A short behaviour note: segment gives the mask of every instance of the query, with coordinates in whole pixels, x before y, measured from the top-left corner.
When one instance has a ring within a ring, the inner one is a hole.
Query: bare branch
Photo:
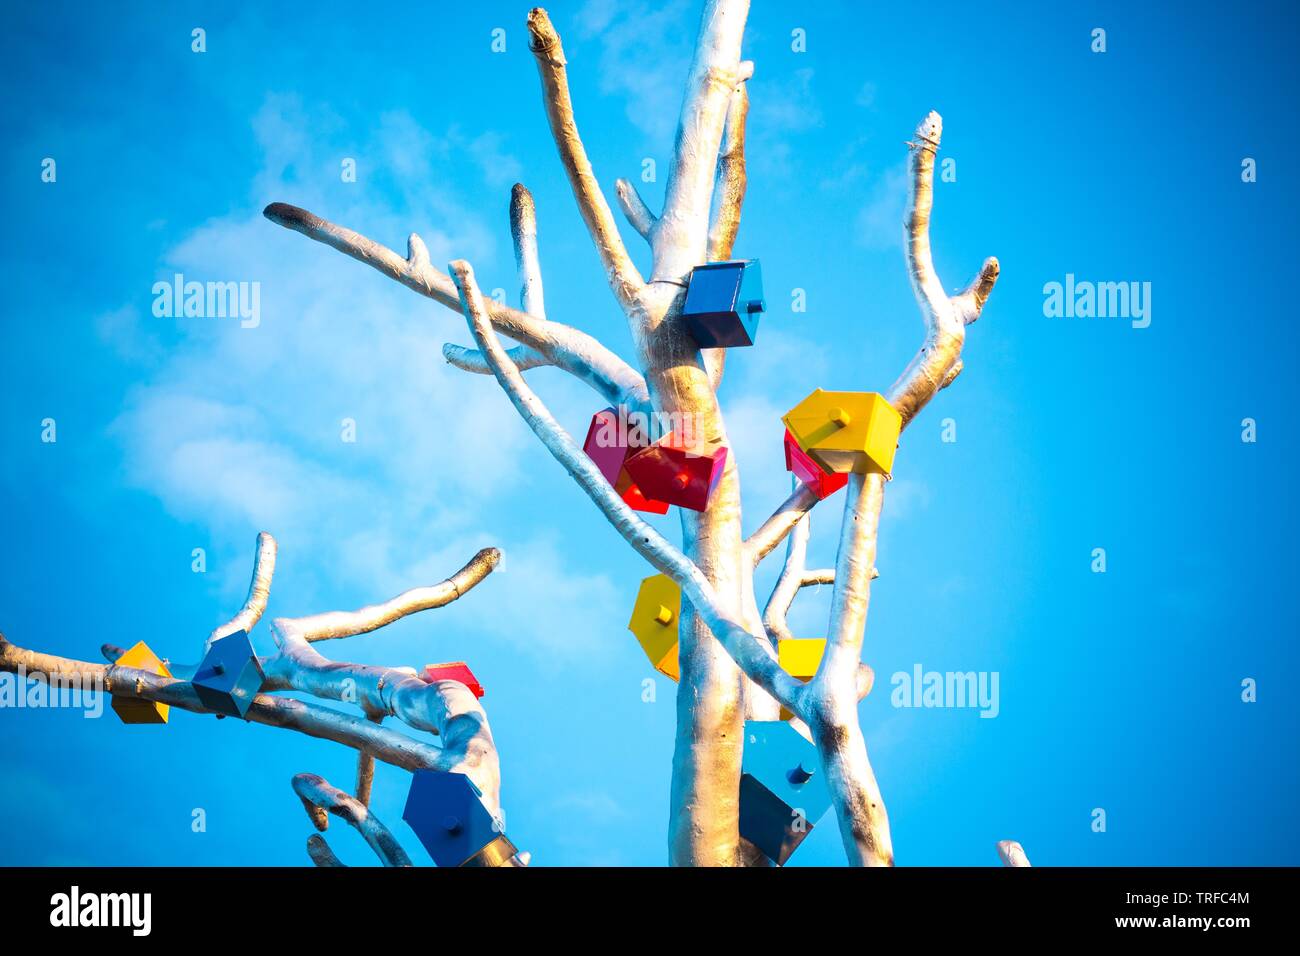
[[[590,335],[561,323],[540,320],[521,311],[493,303],[488,308],[494,326],[506,335],[544,355],[549,363],[566,371],[590,385],[611,404],[644,408],[649,399],[642,375]],[[339,250],[445,306],[459,312],[459,300],[450,278],[430,265],[424,243],[413,233],[408,241],[409,255],[405,258],[390,249],[347,228],[328,222],[301,208],[282,203],[272,203],[263,212],[269,220]]]
[[[868,758],[866,744],[856,717],[857,699],[856,692],[848,702],[855,712],[852,721],[818,719],[809,724],[821,755],[848,862],[855,866],[892,866],[894,861],[888,818],[878,784]]]
[[[836,578],[835,569],[828,568],[811,570],[806,570],[806,554],[810,531],[810,516],[805,514],[788,537],[786,558],[781,573],[765,608],[763,618],[765,630],[776,641],[789,640],[795,637],[788,627],[787,615],[799,591],[806,587],[833,584]],[[873,570],[872,578],[879,575]]]
[[[330,848],[327,842],[318,834],[312,834],[307,841],[307,849],[309,856],[317,867],[326,868],[342,868],[346,866],[337,857]]]
[[[745,127],[749,104],[746,85],[742,80],[731,95],[725,125],[723,142],[719,158],[713,198],[713,210],[708,242],[708,260],[715,261],[730,259],[738,232],[742,208],[747,186],[745,154]],[[752,74],[753,63],[741,63],[742,77],[746,72]]]
[[[740,65],[740,82],[731,95],[726,119],[713,196],[713,209],[708,240],[708,259],[715,262],[730,259],[740,223],[741,210],[747,186],[744,146],[748,99],[745,82],[752,74],[753,64],[747,60]],[[726,349],[703,349],[702,357],[711,385],[716,391],[722,380],[727,354]]]
[[[451,343],[444,343],[442,351],[447,362],[460,369],[471,373],[488,375],[492,374],[490,367],[477,349],[470,349]],[[508,352],[521,371],[552,365],[552,362],[539,352],[529,346],[519,345],[509,349]]]
[[[628,180],[621,178],[616,181],[616,194],[621,209],[630,225],[647,241],[652,241],[653,232],[658,220],[650,210],[632,183]]]
[[[373,755],[364,750],[359,753],[357,769],[356,798],[363,804],[369,806],[373,783],[375,764],[375,760]],[[368,715],[368,719],[377,724],[381,723],[383,719],[382,715]]]
[[[786,618],[794,599],[802,585],[806,567],[806,554],[810,531],[809,517],[806,513],[797,523],[788,538],[786,557],[781,573],[764,610],[763,621],[766,631],[776,641],[793,639],[794,635],[790,632]]]
[[[523,311],[539,319],[545,319],[544,292],[537,243],[535,206],[531,193],[521,184],[516,183],[512,190],[510,221],[520,286],[520,297]],[[490,375],[492,371],[479,351],[448,343],[443,346],[443,355],[449,363],[467,372]],[[507,350],[515,364],[522,370],[551,365],[546,356],[529,346],[521,345]]]
[[[884,476],[877,473],[864,475],[850,474],[835,573],[835,591],[832,601],[827,649],[817,676],[833,682],[845,681],[855,674],[860,658],[876,554],[877,535],[884,492]]]
[[[745,75],[740,64],[741,42],[748,11],[748,0],[706,0],[701,19],[701,26],[677,128],[675,152],[666,187],[664,209],[655,237],[655,279],[679,280],[707,254],[710,206],[714,188],[714,176],[729,106],[733,94]]]
[[[230,621],[214,629],[207,638],[203,650],[205,655],[216,640],[238,631],[251,632],[260,619],[266,608],[276,560],[276,541],[268,532],[260,532],[257,539],[257,550],[248,595],[242,608]]]
[[[864,674],[860,658],[875,560],[879,518],[883,501],[884,475],[852,473],[849,480],[837,562],[826,649],[816,675],[807,687],[812,700],[808,722],[822,755],[846,853],[851,864],[869,866],[892,865],[893,857],[887,814],[868,756],[858,717],[857,702],[870,687],[863,688]]]
[[[751,568],[755,567],[783,541],[788,534],[818,501],[815,492],[805,484],[800,484],[769,518],[745,541],[746,558]]]
[[[464,772],[478,786],[490,811],[498,813],[500,781],[498,758],[485,713],[477,699],[463,684],[449,680],[426,682],[411,668],[389,668],[333,662],[316,652],[308,641],[368,632],[409,613],[450,603],[484,578],[500,558],[496,549],[485,549],[453,576],[436,587],[415,589],[389,602],[353,612],[336,612],[299,619],[277,618],[271,629],[279,652],[262,660],[264,683],[244,719],[297,730],[306,734],[343,743],[360,751],[359,779],[366,777],[365,755],[411,770],[430,769]],[[189,682],[136,669],[83,663],[15,648],[0,636],[0,668],[47,681],[53,676],[74,675],[117,696],[150,700],[198,713],[209,713]],[[369,719],[353,717],[300,701],[270,696],[273,691],[291,690],[358,705]],[[435,748],[377,726],[382,716],[393,715],[414,729],[440,735],[444,746]],[[259,557],[275,543],[259,536]],[[105,645],[105,654],[113,655],[117,649]]]
[[[359,800],[334,787],[318,775],[301,772],[293,777],[292,784],[317,829],[324,832],[328,825],[327,812],[339,817],[357,830],[383,864],[390,867],[412,867],[411,860],[386,826]]]
[[[520,287],[520,301],[524,312],[539,319],[546,319],[542,278],[538,248],[535,204],[532,195],[522,184],[516,183],[512,189],[510,212],[510,222]]]
[[[997,850],[1004,867],[1029,867],[1032,866],[1019,842],[1007,840],[997,842]]]
[[[298,731],[309,736],[372,752],[380,760],[407,770],[428,769],[452,770],[457,760],[442,749],[376,726],[368,721],[298,700],[275,697],[264,693],[258,695],[245,715],[246,721]],[[200,701],[189,682],[160,676],[140,669],[102,665],[30,651],[13,644],[0,636],[0,671],[6,671],[49,683],[51,677],[80,680],[83,686],[103,686],[106,692],[116,696],[153,701],[193,713],[212,714]]]
[[[277,625],[291,625],[297,634],[309,642],[347,637],[370,632],[411,614],[444,606],[456,600],[486,578],[500,561],[500,550],[486,547],[480,551],[463,567],[448,579],[434,586],[411,589],[382,604],[368,606],[352,612],[335,611],[302,618],[277,620]]]
[[[465,314],[474,338],[494,370],[498,381],[525,422],[604,514],[609,522],[639,554],[681,587],[686,598],[733,659],[749,678],[792,711],[801,686],[780,668],[763,642],[724,612],[709,582],[691,561],[643,520],[617,495],[595,465],[555,419],[512,365],[492,330],[470,265],[462,260],[448,266],[461,292]]]
[[[934,162],[942,134],[942,119],[933,110],[918,126],[911,148],[909,167],[911,186],[909,209],[905,227],[905,240],[910,278],[926,324],[926,339],[917,354],[887,395],[906,425],[933,396],[957,376],[953,368],[960,359],[966,327],[978,318],[998,276],[999,264],[995,258],[987,259],[970,287],[958,296],[949,298],[934,268],[929,234],[933,202],[933,180]]]
[[[636,310],[644,282],[624,247],[611,211],[600,189],[576,126],[568,85],[565,59],[560,38],[544,9],[534,8],[528,15],[527,25],[530,33],[530,48],[536,60],[543,90],[543,100],[549,125],[580,212],[603,263],[610,288],[625,311]]]

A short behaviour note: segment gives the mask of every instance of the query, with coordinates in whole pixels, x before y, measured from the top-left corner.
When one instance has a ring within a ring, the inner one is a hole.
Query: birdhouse
[[[792,638],[780,640],[778,644],[778,662],[782,668],[794,678],[805,683],[814,677],[825,650],[826,643],[825,639],[798,639]],[[780,720],[787,721],[794,715],[783,706],[780,711]]]
[[[220,714],[243,718],[260,689],[264,679],[263,671],[246,632],[239,630],[214,642],[195,672],[192,683],[198,697],[205,707]]]
[[[682,311],[682,315],[699,346],[705,348],[750,346],[754,344],[760,315],[765,309],[759,260],[755,259],[716,262],[698,266],[692,270]]]
[[[625,465],[629,475],[645,495],[654,499],[698,511],[703,511],[725,468],[727,449],[719,440],[686,442],[678,439],[676,432],[668,432],[661,439],[629,456]]]
[[[785,639],[778,642],[778,661],[781,667],[795,679],[806,682],[814,677],[826,647],[826,639]]]
[[[826,391],[817,389],[787,413],[783,420],[800,448],[826,472],[890,474],[902,424],[900,415],[882,395],[875,393]]]
[[[423,676],[424,680],[431,683],[440,680],[452,680],[462,683],[473,693],[476,698],[481,698],[485,695],[485,691],[464,661],[426,665]]]
[[[745,721],[739,801],[739,832],[779,865],[784,865],[832,804],[817,750],[790,725],[781,721]]]
[[[503,826],[489,811],[482,799],[482,792],[464,773],[421,770],[414,773],[403,817],[439,867],[500,865],[516,854],[516,849],[505,836]]]
[[[835,473],[828,474],[801,449],[791,433],[787,428],[784,440],[786,468],[802,482],[811,488],[819,500],[827,498],[847,483],[847,474]]]
[[[146,724],[167,723],[169,718],[169,705],[143,699],[121,697],[114,695],[111,700],[111,706],[123,722],[129,724]],[[165,665],[143,641],[136,644],[116,660],[115,666],[140,669],[159,676],[168,677],[173,676]]]
[[[637,429],[628,429],[614,408],[608,408],[593,416],[584,444],[584,451],[593,461],[606,479],[626,503],[635,510],[649,513],[667,514],[669,503],[651,499],[644,495],[631,478],[624,466],[630,453],[645,446],[649,440]]]
[[[655,669],[676,682],[679,678],[678,649],[679,620],[681,607],[681,592],[679,587],[664,574],[650,576],[642,581],[628,625]]]

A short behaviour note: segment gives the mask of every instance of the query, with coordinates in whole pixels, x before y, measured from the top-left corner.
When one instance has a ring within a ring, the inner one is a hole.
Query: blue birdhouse
[[[698,266],[692,270],[682,314],[699,346],[706,348],[750,346],[754,344],[760,315],[765,309],[759,259],[716,262]]]
[[[462,773],[421,770],[414,773],[403,817],[439,867],[502,865],[517,852],[483,802],[481,790]]]
[[[225,715],[243,718],[260,689],[264,679],[264,674],[247,633],[240,630],[215,641],[201,662],[192,680],[193,687],[201,702],[209,709]]]
[[[739,832],[779,865],[784,865],[832,803],[816,749],[786,721],[746,721],[739,800]]]

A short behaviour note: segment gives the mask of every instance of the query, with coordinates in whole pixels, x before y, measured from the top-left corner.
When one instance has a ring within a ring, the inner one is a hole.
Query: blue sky
[[[906,139],[928,109],[941,111],[957,181],[937,184],[933,244],[941,280],[958,288],[994,253],[1003,277],[968,341],[964,375],[908,429],[888,492],[865,655],[879,679],[861,714],[901,864],[993,865],[995,840],[1017,838],[1040,864],[1295,864],[1300,857],[1293,576],[1296,367],[1291,280],[1297,200],[1291,12],[1283,5],[986,4],[819,4],[814,12],[757,1],[745,42],[752,60],[748,196],[736,255],[762,258],[769,307],[755,348],[733,354],[722,391],[752,529],[786,493],[779,415],[814,387],[885,390],[909,359],[923,332],[900,252]],[[185,661],[243,598],[257,531],[276,534],[281,555],[270,614],[292,615],[362,605],[443,577],[486,543],[506,550],[505,569],[457,604],[329,649],[355,661],[411,665],[466,658],[480,677],[501,755],[509,833],[540,864],[661,864],[665,859],[673,689],[660,678],[657,703],[641,701],[649,666],[624,626],[640,579],[649,574],[524,428],[495,384],[444,365],[442,342],[469,342],[464,320],[333,251],[270,224],[259,213],[268,201],[291,201],[397,249],[419,231],[436,263],[469,258],[485,288],[515,288],[506,212],[511,183],[522,180],[536,195],[548,311],[630,356],[630,339],[570,198],[543,117],[521,4],[490,1],[371,17],[353,4],[51,4],[11,12],[1,40],[6,289],[0,369],[0,485],[7,542],[0,564],[0,629],[19,644],[94,661],[99,643],[147,641],[160,654]],[[302,770],[351,786],[352,752],[272,729],[177,714],[165,729],[17,709],[0,714],[0,864],[301,864],[310,826],[288,784]],[[641,190],[657,209],[700,4],[573,3],[551,9],[565,43],[578,120],[603,185],[655,158],[662,175]],[[924,669],[998,672],[1001,713],[890,707],[889,675]],[[153,316],[152,283],[178,272],[191,279],[261,283],[261,322]],[[1151,282],[1152,321],[1045,318],[1042,287],[1069,274],[1085,280]],[[558,416],[580,438],[599,400],[556,372],[529,373]],[[374,808],[428,862],[399,819],[409,777],[381,766]],[[831,563],[841,500],[814,513],[813,562]],[[790,865],[842,862],[829,816]],[[799,635],[825,628],[826,592],[802,596],[790,620]],[[369,861],[354,833],[331,840],[345,861]],[[207,30],[207,53],[190,52],[192,28]],[[357,420],[357,442],[338,440],[343,417]],[[357,159],[358,182],[340,182],[343,158]],[[1107,52],[1090,52],[1092,28],[1107,30]],[[1242,183],[1242,158],[1257,160],[1258,182]],[[1258,681],[1258,702],[1241,702],[1242,679]],[[41,182],[42,158],[57,160],[57,182]],[[57,420],[57,443],[41,442],[42,419]],[[207,811],[207,833],[191,833],[192,809]],[[1240,440],[1245,417],[1258,421],[1256,443]],[[207,550],[207,573],[190,571],[196,547]],[[807,52],[791,51],[792,29],[806,30]],[[793,289],[806,290],[807,312],[790,310]]]

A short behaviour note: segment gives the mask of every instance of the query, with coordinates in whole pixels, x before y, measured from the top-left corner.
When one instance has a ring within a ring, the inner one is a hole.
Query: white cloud
[[[697,20],[695,5],[684,0],[670,0],[666,3],[632,2],[615,5],[605,0],[589,0],[576,15],[579,38],[598,40],[601,50],[599,62],[600,88],[603,94],[625,96],[627,119],[667,150],[677,124],[695,36]],[[564,35],[564,21],[556,20],[557,29]]]
[[[247,579],[246,553],[256,530],[271,530],[292,560],[292,579],[312,581],[320,601],[363,592],[367,601],[383,600],[407,588],[444,579],[479,548],[493,543],[508,551],[507,597],[476,604],[476,627],[541,658],[583,654],[621,625],[613,586],[604,576],[575,573],[565,550],[546,540],[488,541],[495,505],[530,480],[522,464],[545,455],[492,381],[453,369],[440,356],[443,340],[466,341],[464,319],[340,254],[267,222],[260,214],[261,200],[286,198],[392,245],[414,227],[425,239],[435,263],[465,256],[489,274],[494,251],[486,225],[442,190],[455,173],[464,176],[466,151],[489,184],[518,170],[499,136],[467,142],[454,130],[437,137],[403,114],[387,114],[360,136],[357,187],[339,185],[338,158],[350,153],[333,145],[330,113],[305,112],[293,98],[270,98],[253,125],[267,159],[254,184],[259,205],[201,225],[169,252],[158,275],[261,283],[261,323],[244,329],[235,318],[136,318],[124,311],[101,317],[100,326],[125,355],[155,353],[150,323],[168,323],[176,344],[130,394],[112,430],[123,449],[127,480],[155,495],[176,518],[208,528],[215,547],[228,549],[241,569],[223,590],[240,591]],[[368,175],[395,177],[382,203],[364,186]],[[538,627],[538,621],[590,621],[581,633]],[[343,419],[355,420],[356,442],[342,441]]]
[[[907,165],[903,163],[885,172],[876,183],[858,216],[857,235],[862,244],[871,249],[883,249],[901,248],[903,224],[909,189]]]

